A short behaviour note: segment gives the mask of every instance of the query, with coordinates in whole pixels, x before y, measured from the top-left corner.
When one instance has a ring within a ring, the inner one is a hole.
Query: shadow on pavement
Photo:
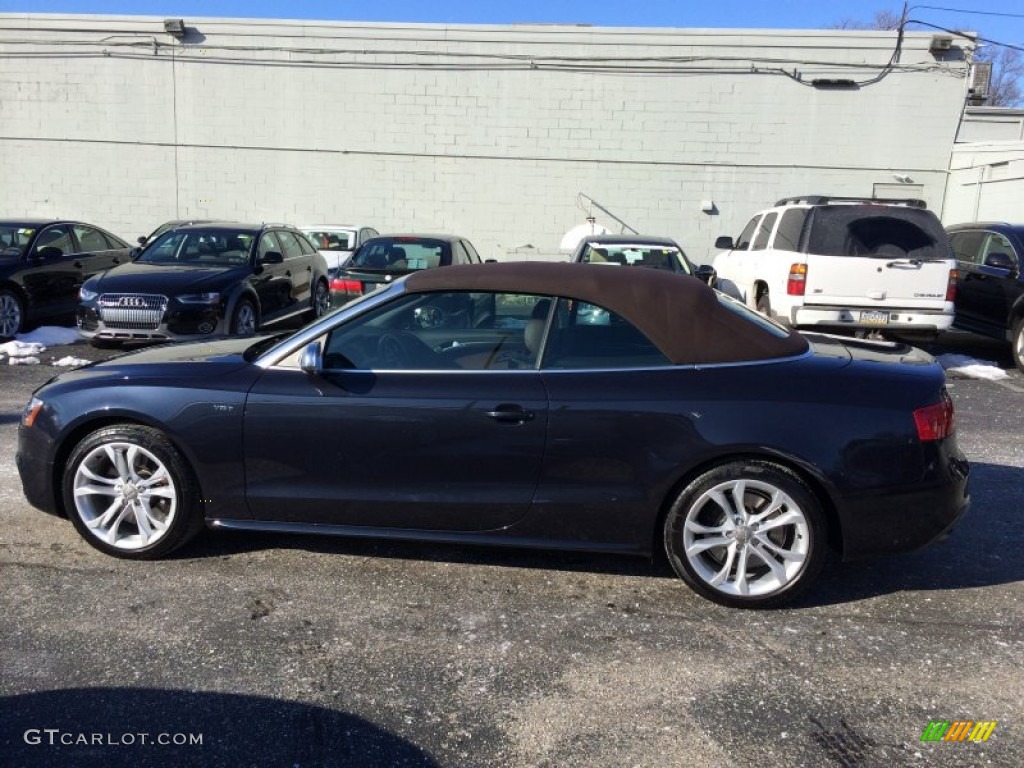
[[[148,766],[350,766],[427,768],[438,765],[423,749],[355,715],[306,704],[248,695],[139,688],[90,688],[57,690],[0,697],[0,752],[5,766],[73,765],[79,768],[119,765]]]

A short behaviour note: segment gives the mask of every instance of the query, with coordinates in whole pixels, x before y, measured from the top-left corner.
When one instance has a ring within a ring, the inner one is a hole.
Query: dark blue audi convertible
[[[316,533],[612,552],[649,556],[662,549],[683,581],[711,600],[735,607],[769,607],[789,602],[814,580],[830,549],[850,559],[917,548],[942,535],[967,507],[968,464],[958,448],[943,372],[931,357],[909,346],[793,333],[688,276],[655,270],[615,270],[588,264],[511,263],[456,266],[413,273],[290,335],[157,346],[62,374],[35,392],[22,417],[17,462],[27,499],[41,510],[68,516],[88,543],[111,555],[138,559],[164,557],[204,528]]]

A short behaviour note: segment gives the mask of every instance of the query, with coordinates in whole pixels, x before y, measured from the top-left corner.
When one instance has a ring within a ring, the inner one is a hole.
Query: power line
[[[907,10],[922,9],[933,10],[958,13],[1013,18],[1024,18],[1024,14],[1000,12],[971,10],[958,8],[953,8],[924,5],[913,5]]]
[[[978,35],[971,35],[959,30],[955,30],[918,20],[909,20],[905,23],[912,23],[917,24],[941,31],[975,42],[983,42],[1017,51],[1024,52],[1024,46],[1016,45],[998,41]]]

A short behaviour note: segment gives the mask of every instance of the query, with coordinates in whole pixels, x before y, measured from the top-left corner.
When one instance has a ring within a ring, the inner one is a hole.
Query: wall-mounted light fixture
[[[186,27],[183,19],[165,19],[163,23],[165,32],[179,39],[183,38],[186,34]]]

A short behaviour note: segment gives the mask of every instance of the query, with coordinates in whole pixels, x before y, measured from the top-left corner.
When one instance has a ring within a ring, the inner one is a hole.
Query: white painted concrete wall
[[[0,172],[4,181],[2,215],[61,215],[96,222],[130,239],[173,217],[339,223],[358,221],[386,230],[453,231],[471,238],[484,256],[554,257],[563,232],[585,219],[575,200],[583,191],[640,231],[677,237],[696,261],[710,261],[715,236],[736,233],[754,211],[784,196],[807,193],[871,194],[873,185],[909,175],[935,209],[942,205],[950,153],[965,92],[965,65],[958,50],[940,60],[928,51],[929,33],[907,34],[898,66],[877,82],[856,88],[816,89],[809,82],[820,77],[866,81],[879,75],[894,52],[894,32],[610,29],[560,26],[451,26],[186,19],[191,32],[182,42],[163,32],[162,18],[84,16],[0,15]],[[701,212],[702,200],[715,201],[715,214]]]
[[[1024,110],[997,108],[972,108],[967,110],[951,160],[951,166],[942,218],[946,225],[976,221],[1006,221],[1016,223],[1024,221]]]

